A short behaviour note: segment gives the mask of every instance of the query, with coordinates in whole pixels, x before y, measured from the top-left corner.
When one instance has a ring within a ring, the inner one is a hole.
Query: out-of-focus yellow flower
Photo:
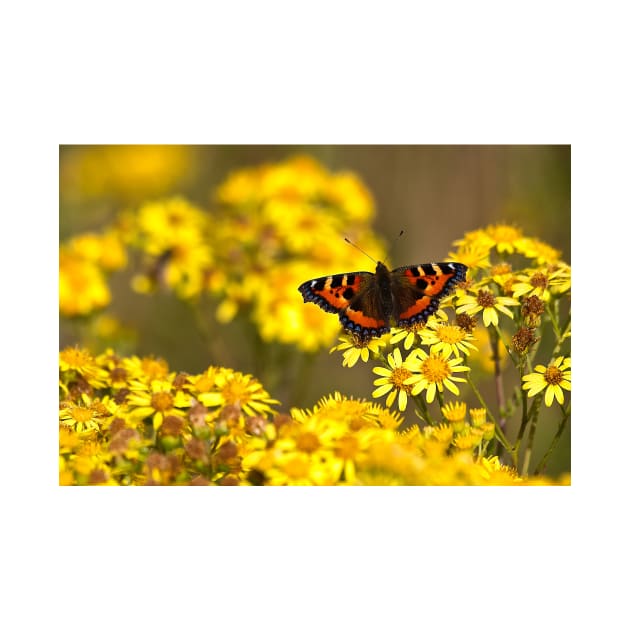
[[[141,292],[147,292],[159,287],[175,291],[183,299],[195,298],[206,289],[207,280],[214,261],[211,245],[211,227],[209,215],[179,196],[167,200],[144,203],[138,211],[135,228],[128,227],[127,237],[133,245],[141,250],[145,255],[144,272],[134,278],[134,287]]]
[[[144,198],[164,195],[172,192],[177,184],[184,181],[194,167],[194,148],[174,145],[102,145],[104,146],[65,147],[60,156],[60,185],[64,198],[76,201],[99,197],[116,198],[125,203],[136,203]]]
[[[127,263],[127,255],[122,241],[118,233],[114,230],[109,230],[102,234],[90,233],[85,233],[77,236],[69,240],[66,245],[67,251],[83,259],[94,263],[106,271],[112,271],[122,269]]]
[[[111,294],[103,272],[96,264],[85,259],[61,250],[59,260],[59,307],[62,314],[68,317],[88,315],[94,311],[101,309],[108,305],[111,300]]]
[[[270,270],[265,278],[264,285],[259,285],[252,316],[264,341],[271,342],[276,341],[295,344],[304,351],[315,351],[323,345],[329,345],[339,332],[339,321],[313,305],[306,305],[296,288],[303,280],[308,268],[305,264],[286,264]]]

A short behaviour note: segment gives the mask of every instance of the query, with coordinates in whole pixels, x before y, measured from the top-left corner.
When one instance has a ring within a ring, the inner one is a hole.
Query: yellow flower
[[[531,270],[526,273],[519,274],[517,278],[517,282],[512,285],[513,297],[518,298],[524,295],[529,297],[535,296],[545,302],[549,302],[552,291],[554,294],[566,292],[570,287],[571,282],[570,275],[570,268],[565,264],[535,270]]]
[[[128,416],[133,423],[151,417],[153,428],[157,431],[163,423],[166,416],[171,414],[178,415],[178,410],[189,407],[191,403],[190,396],[181,390],[175,388],[172,380],[159,380],[155,379],[148,385],[139,381],[131,384],[131,390],[126,400],[129,410]]]
[[[70,317],[87,315],[108,305],[112,299],[104,274],[98,265],[74,254],[69,253],[62,248],[59,257],[59,307],[62,315]]]
[[[389,334],[367,340],[361,338],[350,334],[345,334],[339,337],[340,343],[332,348],[329,352],[339,351],[343,351],[343,360],[342,365],[345,367],[353,367],[360,359],[364,362],[368,362],[370,355],[375,356],[380,355],[382,348],[387,345]]]
[[[457,304],[456,312],[472,315],[482,311],[484,325],[487,327],[491,325],[498,326],[498,311],[513,319],[513,313],[509,310],[508,306],[516,306],[520,303],[513,298],[505,296],[497,296],[489,290],[479,288],[470,290],[474,295],[465,295],[459,298]]]
[[[59,352],[59,366],[62,377],[67,380],[71,379],[75,374],[83,377],[88,384],[96,388],[102,388],[108,383],[108,372],[99,365],[97,360],[85,349],[74,347],[69,347]]]
[[[466,414],[467,406],[465,402],[455,401],[457,402],[450,402],[445,404],[441,409],[443,416],[450,422],[456,423],[464,421]]]
[[[523,390],[529,390],[528,397],[532,397],[545,390],[545,403],[548,407],[552,405],[555,398],[560,405],[564,404],[564,396],[563,389],[571,391],[571,359],[559,356],[549,366],[537,365],[534,369],[534,373],[523,376]]]
[[[559,261],[561,253],[551,246],[538,239],[529,237],[525,237],[519,241],[519,251],[528,258],[533,259],[538,264],[553,264]]]
[[[407,384],[408,379],[412,376],[413,372],[407,361],[403,361],[401,355],[399,348],[394,348],[393,352],[387,355],[387,362],[391,368],[379,367],[373,368],[373,372],[382,377],[374,380],[374,385],[377,386],[372,395],[377,398],[389,392],[386,402],[387,407],[391,407],[398,394],[398,406],[401,411],[405,411],[407,404],[407,399],[408,395],[411,391],[411,387]]]
[[[434,351],[443,353],[447,358],[453,354],[459,358],[461,352],[466,355],[470,355],[470,349],[476,349],[475,345],[470,341],[474,340],[474,336],[463,329],[460,326],[447,323],[438,323],[434,320],[429,322],[425,328],[421,333],[422,342],[426,345],[432,346]]]
[[[120,365],[125,372],[128,381],[139,381],[148,385],[150,383],[155,380],[164,380],[168,378],[169,372],[169,367],[167,362],[163,359],[150,356],[146,357],[140,357],[134,356],[123,358]]]
[[[443,392],[445,387],[455,395],[459,395],[459,390],[453,381],[464,382],[466,379],[452,375],[455,373],[469,371],[469,367],[458,365],[463,362],[463,357],[457,357],[450,360],[442,354],[432,351],[430,355],[419,348],[412,352],[413,357],[408,357],[408,364],[414,372],[420,372],[410,376],[403,381],[406,386],[412,386],[411,395],[415,396],[425,389],[427,403],[433,402],[437,390]]]
[[[490,251],[492,243],[484,234],[484,237],[478,240],[476,239],[469,242],[459,241],[460,245],[455,252],[449,252],[448,259],[457,262],[464,263],[471,271],[477,268],[482,269],[490,267]]]
[[[59,416],[61,423],[66,426],[71,428],[79,434],[89,434],[98,431],[100,426],[100,419],[103,415],[100,406],[95,406],[91,405],[87,407],[70,403],[66,403],[61,405]]]
[[[311,352],[317,350],[323,346],[328,346],[339,332],[339,320],[330,314],[326,313],[313,304],[305,304],[296,288],[309,273],[305,264],[290,264],[279,265],[266,274],[264,282],[264,291],[257,290],[252,316],[259,329],[262,338],[267,342],[276,341],[287,344],[295,344],[304,351]]]
[[[193,148],[184,146],[170,145],[96,145],[98,146],[66,148],[60,155],[60,184],[64,197],[83,201],[84,195],[89,198],[105,196],[118,198],[127,203],[134,203],[146,197],[153,197],[168,193],[191,172],[193,164]]]
[[[203,374],[188,379],[193,386],[192,392],[202,404],[208,407],[231,406],[239,412],[242,411],[246,416],[267,415],[271,414],[271,406],[279,402],[270,397],[260,382],[251,375],[243,374],[227,368],[218,368],[210,366]]]
[[[519,244],[523,238],[522,232],[519,228],[504,224],[496,224],[487,227],[485,231],[492,241],[498,253],[503,253],[512,254],[517,250]]]
[[[469,413],[473,426],[478,427],[483,426],[486,422],[486,416],[487,412],[485,408],[470,408]]]
[[[88,233],[84,233],[71,239],[66,245],[68,251],[80,258],[91,262],[108,271],[113,271],[123,268],[127,262],[127,255],[120,236],[114,230],[110,230],[102,234]]]
[[[372,219],[374,214],[374,202],[371,193],[362,181],[358,178],[356,174],[349,172],[342,172],[336,174],[329,178],[325,186],[324,195],[333,205],[338,206],[343,213],[352,221],[367,221]]]
[[[426,326],[430,323],[435,325],[439,322],[448,321],[448,317],[444,310],[440,309],[428,318],[427,322],[418,322],[404,328],[392,328],[390,342],[393,346],[404,339],[403,346],[405,350],[410,350],[416,340],[422,343],[423,333]]]
[[[183,299],[194,297],[205,290],[207,278],[214,261],[213,253],[210,247],[210,230],[209,215],[179,196],[170,199],[148,202],[142,205],[138,211],[135,230],[131,237],[135,246],[140,248],[148,258],[147,269],[143,275],[135,276],[133,287],[142,292],[150,291],[159,286],[173,290]]]

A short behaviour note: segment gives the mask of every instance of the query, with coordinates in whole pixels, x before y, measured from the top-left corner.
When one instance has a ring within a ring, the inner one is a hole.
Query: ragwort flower
[[[428,354],[419,348],[412,352],[413,357],[408,357],[408,364],[413,371],[419,373],[410,375],[403,383],[407,386],[411,386],[411,395],[415,396],[425,389],[427,403],[433,402],[437,391],[443,392],[445,387],[454,394],[459,396],[459,390],[454,381],[465,382],[466,379],[453,375],[455,373],[469,371],[470,368],[462,365],[463,357],[457,357],[450,360],[442,354],[434,351]]]
[[[353,367],[360,358],[363,362],[367,362],[371,356],[378,356],[384,346],[386,346],[389,335],[384,335],[380,337],[372,338],[366,340],[354,335],[346,333],[339,337],[341,343],[331,348],[330,353],[337,351],[343,351],[343,360],[342,365],[345,367]]]
[[[453,354],[458,358],[461,352],[466,355],[469,355],[471,349],[476,349],[475,345],[471,343],[474,339],[474,336],[456,324],[444,323],[439,323],[434,320],[429,322],[421,333],[422,342],[426,345],[431,346],[436,352],[440,352],[448,358]]]
[[[564,396],[563,389],[571,391],[571,359],[559,356],[549,366],[537,365],[534,369],[534,373],[523,376],[523,390],[529,390],[528,397],[532,397],[538,394],[544,390],[546,394],[544,398],[546,406],[551,406],[554,400],[557,400],[560,405],[564,404]]]
[[[393,352],[387,355],[387,362],[391,368],[380,367],[380,366],[373,368],[373,372],[381,376],[381,378],[375,379],[374,384],[377,387],[372,394],[374,398],[380,397],[389,392],[386,402],[387,407],[391,407],[397,395],[398,397],[398,406],[401,411],[405,410],[407,405],[408,395],[411,391],[411,387],[407,382],[409,378],[413,375],[413,369],[407,360],[403,361],[401,355],[399,348],[394,348]]]
[[[516,306],[520,303],[513,298],[505,296],[496,296],[493,292],[483,288],[470,289],[472,295],[464,295],[458,298],[456,312],[472,315],[481,311],[484,324],[487,328],[491,325],[498,326],[498,311],[513,319],[513,312],[507,307],[512,306]]]

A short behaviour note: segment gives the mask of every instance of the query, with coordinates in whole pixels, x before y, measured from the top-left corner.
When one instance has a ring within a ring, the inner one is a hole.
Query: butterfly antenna
[[[395,244],[404,233],[404,230],[401,229],[401,230],[397,236],[394,240],[390,249],[391,250]],[[384,262],[388,264],[390,264],[389,257],[389,253],[386,257]]]
[[[376,264],[377,262],[375,259],[368,254],[362,249],[348,238],[344,236],[344,240],[349,244],[354,247],[361,252]]]

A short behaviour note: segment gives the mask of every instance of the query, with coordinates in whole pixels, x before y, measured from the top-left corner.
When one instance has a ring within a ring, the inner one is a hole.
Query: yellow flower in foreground
[[[127,403],[129,407],[129,418],[133,421],[152,417],[153,429],[159,429],[167,415],[172,414],[177,415],[176,409],[190,407],[190,397],[181,390],[175,388],[170,380],[156,380],[151,381],[149,386],[140,382],[132,383],[131,392],[127,397]]]
[[[516,306],[520,303],[513,298],[504,296],[495,296],[492,292],[485,289],[471,289],[472,295],[464,295],[458,299],[457,313],[464,313],[472,315],[482,311],[484,325],[487,327],[491,325],[498,326],[498,311],[508,316],[513,319],[513,313],[509,310],[508,306]]]
[[[466,414],[467,406],[465,402],[455,401],[457,402],[450,402],[445,404],[441,409],[444,416],[449,422],[455,423],[464,421]]]
[[[562,405],[564,402],[564,396],[563,389],[571,391],[571,359],[559,356],[549,366],[537,365],[534,369],[534,373],[523,376],[523,390],[529,390],[528,397],[532,397],[545,390],[545,403],[547,407],[552,405],[554,398]]]
[[[440,309],[430,316],[427,322],[418,322],[404,328],[393,328],[391,332],[390,343],[394,346],[404,339],[403,346],[406,351],[410,350],[416,341],[421,344],[425,327],[431,325],[439,325],[439,323],[448,322],[448,316],[444,310]],[[450,298],[446,298],[442,303],[443,305]]]
[[[99,430],[100,424],[99,420],[102,416],[101,409],[97,406],[92,406],[87,407],[78,405],[71,403],[66,403],[60,410],[59,418],[62,424],[73,429],[79,434],[88,434]]]
[[[108,379],[108,375],[107,371],[100,367],[94,357],[85,349],[73,347],[69,347],[59,352],[59,362],[60,372],[64,380],[68,378],[72,378],[76,374],[84,378],[91,387],[100,388],[105,386]]]
[[[421,349],[413,350],[414,359],[408,357],[408,364],[414,372],[419,372],[419,374],[411,375],[403,382],[407,386],[412,386],[411,393],[414,396],[426,389],[426,399],[428,403],[433,402],[437,390],[443,393],[444,387],[456,395],[459,395],[459,390],[453,381],[466,382],[464,378],[454,376],[452,373],[469,371],[469,367],[458,365],[463,362],[463,357],[457,357],[450,360],[440,353],[432,352],[428,354]]]
[[[406,410],[408,395],[412,389],[406,382],[413,374],[412,370],[407,361],[403,361],[401,355],[399,348],[395,348],[393,352],[388,354],[387,359],[390,369],[383,367],[377,367],[373,368],[373,373],[382,376],[374,381],[374,385],[377,386],[372,395],[377,398],[389,392],[386,402],[387,407],[390,407],[398,394],[398,406],[401,411]]]
[[[473,335],[465,331],[464,329],[457,325],[447,323],[443,324],[434,321],[426,325],[428,326],[420,333],[423,343],[432,347],[434,351],[443,353],[447,358],[453,354],[458,357],[460,356],[460,351],[466,355],[470,355],[470,349],[476,349],[474,344],[470,342],[474,339]]]
[[[213,390],[198,394],[198,398],[201,403],[209,407],[221,405],[235,405],[248,416],[254,416],[260,414],[271,414],[271,404],[278,404],[278,402],[270,397],[260,382],[250,375],[234,371],[223,367],[214,374]]]

